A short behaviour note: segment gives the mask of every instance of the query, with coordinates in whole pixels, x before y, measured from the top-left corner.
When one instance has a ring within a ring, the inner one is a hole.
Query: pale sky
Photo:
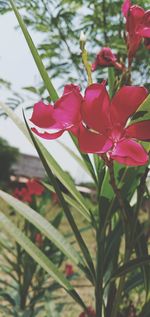
[[[18,25],[15,17],[13,13],[8,13],[7,15],[1,16],[0,21],[0,44],[1,42],[0,51],[0,77],[11,82],[14,90],[24,95],[28,95],[20,88],[27,86],[36,86],[40,79],[39,74],[31,54],[28,48],[25,40],[20,29],[16,30],[13,28]],[[70,158],[70,155],[64,151],[60,145],[58,145],[56,141],[43,141],[47,148],[55,158],[60,165],[65,169],[63,170],[68,170],[71,174],[76,180],[78,182],[88,181],[90,179],[87,175],[79,166],[74,159]],[[33,154],[37,155],[36,152],[22,134],[10,120],[11,119],[6,119],[0,118],[0,136],[8,140],[10,144],[19,148],[21,153],[26,153]],[[62,141],[73,149],[75,149],[69,137],[66,132],[60,139]],[[4,89],[0,89],[0,101],[5,102],[9,96],[9,92]],[[36,34],[32,32],[32,37],[36,45],[40,39],[41,41],[41,35]],[[33,104],[33,96],[29,98],[30,96],[26,97],[26,101],[24,106],[29,106]],[[16,111],[22,119],[22,106]],[[57,80],[54,85],[57,89]]]

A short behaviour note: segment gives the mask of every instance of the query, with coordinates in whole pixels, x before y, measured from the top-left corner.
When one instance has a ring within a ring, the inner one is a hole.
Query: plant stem
[[[123,198],[122,198],[120,189],[117,186],[115,178],[113,163],[113,161],[107,161],[107,165],[109,169],[110,177],[110,183],[117,198],[120,206],[120,214],[122,221],[124,231],[125,235],[125,250],[124,263],[125,263],[129,260],[131,252],[130,251],[128,247],[128,219],[126,209]],[[117,288],[116,294],[113,305],[111,315],[110,317],[117,317],[118,308],[120,303],[122,292],[124,286],[125,280],[125,276],[122,276],[119,281],[118,290]]]
[[[96,272],[96,281],[95,290],[96,308],[96,316],[98,317],[102,317],[102,313],[103,295],[103,259],[104,247],[104,243],[103,238],[100,233],[100,225],[99,228],[98,227],[96,235],[97,245],[97,255]]]

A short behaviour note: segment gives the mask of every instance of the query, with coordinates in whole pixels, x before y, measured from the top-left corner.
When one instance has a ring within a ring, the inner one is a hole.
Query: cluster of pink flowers
[[[35,196],[40,196],[43,192],[44,191],[44,187],[37,181],[33,179],[29,179],[31,180],[28,180],[24,187],[20,189],[18,188],[15,189],[13,193],[14,197],[15,197],[20,200],[24,202],[32,203],[32,196],[37,195]]]
[[[32,129],[37,135],[43,138],[51,140],[60,137],[66,131],[73,133],[77,138],[80,150],[85,153],[95,153],[104,158],[104,153],[108,160],[115,160],[120,163],[131,166],[145,165],[148,161],[148,155],[143,147],[138,141],[150,141],[150,120],[143,121],[133,124],[129,123],[131,118],[148,95],[148,91],[144,87],[128,86],[124,86],[120,88],[111,100],[106,89],[106,80],[100,84],[98,83],[91,84],[86,90],[83,97],[78,86],[71,84],[65,86],[63,95],[55,102],[54,106],[50,104],[45,104],[41,101],[35,104],[30,121],[35,125]],[[126,35],[128,51],[128,58],[130,64],[143,38],[148,49],[149,48],[150,34],[150,10],[145,12],[142,8],[136,5],[131,5],[130,0],[125,0],[122,7],[122,11],[126,19]],[[92,66],[92,71],[101,66],[113,66],[120,70],[124,71],[124,65],[119,63],[115,54],[113,54],[110,48],[104,47],[98,54],[95,61]]]
[[[147,90],[143,87],[127,86],[122,87],[111,100],[106,89],[106,82],[104,81],[100,84],[97,83],[90,85],[86,90],[83,98],[78,87],[72,84],[65,87],[63,96],[54,104],[54,108],[51,104],[46,105],[42,101],[34,105],[33,113],[31,118],[31,122],[38,127],[43,129],[43,132],[39,132],[37,128],[31,128],[35,133],[41,137],[47,139],[56,139],[66,131],[72,132],[78,139],[80,150],[85,153],[96,153],[99,155],[106,153],[108,158],[110,158],[124,164],[133,166],[146,164],[148,161],[148,155],[142,146],[135,139],[146,141],[150,140],[150,120],[138,122],[138,123],[127,126],[128,120],[134,113],[147,96],[148,94]]]

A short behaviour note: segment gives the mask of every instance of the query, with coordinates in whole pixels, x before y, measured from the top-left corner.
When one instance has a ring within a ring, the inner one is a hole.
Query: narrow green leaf
[[[78,294],[74,289],[73,287],[60,271],[57,268],[43,253],[40,249],[33,244],[13,223],[1,212],[0,213],[0,226],[2,230],[4,228],[7,232],[9,234],[15,239],[18,243],[44,270],[51,276],[67,291],[70,296],[74,298],[75,301],[83,307],[85,307],[85,306]]]
[[[141,313],[137,316],[140,317],[149,317],[150,315],[150,302],[149,302],[147,303],[143,306]]]
[[[78,201],[81,207],[80,208],[80,212],[82,206],[82,216],[83,216],[87,219],[89,219],[90,215],[89,214],[88,206],[85,205],[85,202],[81,195],[77,190],[74,184],[70,179],[68,176],[61,168],[55,160],[42,144],[34,135],[34,138],[41,149],[45,152],[47,157],[48,163],[51,167],[52,170],[56,176],[63,184],[77,201]],[[3,110],[12,120],[15,124],[22,132],[27,138],[30,142],[32,145],[32,135],[30,129],[28,129],[21,119],[17,116],[15,112],[10,109],[7,105],[1,102],[0,101],[0,106]]]
[[[117,270],[114,273],[111,277],[111,279],[115,279],[122,276],[128,274],[126,273],[130,273],[133,270],[137,269],[137,268],[145,265],[150,264],[150,255],[146,257],[141,257],[140,259],[136,259],[132,260],[127,263],[123,265]]]
[[[15,14],[19,24],[21,28],[27,43],[29,47],[36,64],[41,76],[50,95],[52,100],[55,101],[58,99],[58,95],[54,87],[53,86],[51,81],[46,70],[42,61],[35,46],[29,33],[23,20],[18,11],[14,1],[13,0],[9,0],[10,3],[13,10]]]
[[[81,262],[82,264],[81,259],[79,255],[75,250],[57,229],[50,224],[47,220],[35,211],[30,207],[12,196],[0,190],[0,196],[5,202],[11,206],[22,216],[30,222],[36,227],[49,239],[68,257],[78,266]]]
[[[97,184],[97,176],[96,176],[94,168],[90,159],[89,155],[81,152],[79,148],[79,146],[77,140],[74,135],[70,133],[71,138],[73,142],[81,156],[87,168],[95,183]]]
[[[63,193],[62,193],[65,200],[69,205],[76,209],[76,211],[80,213],[88,222],[91,222],[90,216],[87,214],[83,213],[83,209],[81,208],[80,204],[79,204],[72,198],[68,195]],[[55,192],[54,188],[53,186],[46,183],[47,182],[42,182],[42,183],[49,191],[54,192]]]
[[[62,142],[58,140],[57,139],[57,143],[61,145],[75,160],[77,162],[78,162],[81,167],[84,171],[90,175],[91,175],[88,168],[87,167],[87,166],[84,161],[85,160],[83,160],[72,150],[67,145]]]
[[[130,124],[132,124],[140,121],[149,120],[150,118],[150,93],[148,96],[139,107],[133,116],[130,122]]]
[[[64,211],[64,212],[73,232],[75,236],[77,242],[83,255],[89,269],[88,275],[87,275],[91,281],[95,278],[95,271],[92,259],[88,248],[85,243],[79,230],[77,226],[73,216],[64,198],[60,189],[60,186],[53,174],[53,172],[50,165],[48,160],[47,159],[47,154],[44,153],[43,149],[40,149],[40,148],[37,142],[29,128],[26,121],[25,116],[24,118],[27,126],[31,135],[34,145],[37,150],[42,162],[44,167],[57,194]],[[70,185],[72,184],[74,187],[74,183],[71,181]],[[70,177],[68,180],[70,181]],[[79,193],[77,190],[75,191]]]
[[[30,135],[34,145],[42,161],[44,160],[47,165],[52,171],[54,174],[67,189],[71,194],[78,202],[82,207],[83,208],[83,212],[89,215],[88,205],[87,207],[84,199],[80,193],[76,188],[73,181],[70,178],[67,173],[64,172],[59,165],[54,159],[51,155],[43,145],[34,135],[28,126],[25,116],[24,117],[25,121]]]
[[[108,80],[109,92],[110,98],[112,98],[114,93],[114,88],[115,78],[115,74],[114,67],[108,67]]]

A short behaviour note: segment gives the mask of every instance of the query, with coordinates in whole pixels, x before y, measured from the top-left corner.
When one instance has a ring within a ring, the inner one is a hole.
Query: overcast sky
[[[15,17],[13,13],[6,14],[8,15],[1,16],[0,23],[0,78],[10,81],[12,84],[12,86],[15,91],[25,95],[25,92],[20,88],[27,86],[36,86],[40,79],[39,74],[30,52],[23,36],[21,30],[15,30],[14,27],[18,25]],[[48,149],[62,167],[70,172],[77,182],[86,181],[90,179],[79,166],[74,159],[70,158],[70,155],[64,151],[60,145],[58,145],[56,141],[44,141],[44,143]],[[8,140],[10,144],[19,148],[22,153],[36,154],[36,152],[33,148],[21,133],[12,122],[8,118],[7,120],[0,118],[0,137],[3,137]],[[0,89],[0,101],[6,102],[9,95],[9,91],[3,90],[5,89]],[[73,149],[75,149],[68,135],[64,134],[60,139],[62,141]],[[41,36],[32,32],[33,41],[37,44],[41,40]],[[33,99],[26,100],[26,105],[33,105]],[[21,106],[17,111],[17,112],[22,119],[22,111]],[[57,89],[57,82],[55,82],[55,86]]]

